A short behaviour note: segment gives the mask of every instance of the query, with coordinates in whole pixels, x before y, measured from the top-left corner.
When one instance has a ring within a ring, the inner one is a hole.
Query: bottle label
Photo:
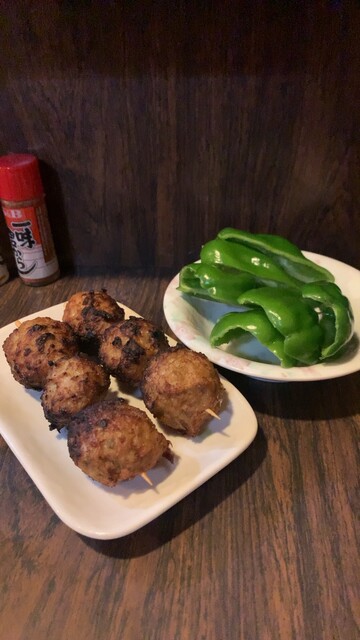
[[[15,258],[19,274],[24,281],[34,281],[46,278],[50,276],[56,272],[58,268],[58,263],[55,252],[47,216],[47,210],[44,202],[35,207],[30,206],[26,207],[11,208],[5,207],[3,209],[11,243]]]

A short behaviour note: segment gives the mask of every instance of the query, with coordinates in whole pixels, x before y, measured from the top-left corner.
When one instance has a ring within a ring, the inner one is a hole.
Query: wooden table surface
[[[360,637],[359,540],[358,536],[359,478],[360,372],[337,380],[310,383],[277,384],[257,381],[244,376],[222,371],[250,402],[258,417],[259,431],[252,445],[235,461],[159,518],[127,537],[109,541],[92,540],[77,534],[58,519],[4,441],[0,439],[0,536],[0,636],[5,640],[272,640],[354,640]],[[109,277],[65,277],[45,288],[28,288],[15,279],[0,288],[0,326],[67,299],[73,291],[104,286],[116,298],[167,329],[162,310],[162,300],[169,278],[138,274]]]

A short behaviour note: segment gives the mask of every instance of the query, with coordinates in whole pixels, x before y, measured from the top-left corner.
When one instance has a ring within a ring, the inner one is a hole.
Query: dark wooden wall
[[[124,267],[173,270],[198,256],[200,245],[225,225],[285,235],[303,248],[330,255],[360,268],[360,162],[359,155],[360,57],[360,7],[358,1],[253,0],[240,2],[192,0],[167,1],[3,0],[0,6],[0,82],[0,153],[32,151],[41,159],[50,215],[62,267],[85,272],[115,272]],[[0,249],[8,255],[9,245],[1,222]]]

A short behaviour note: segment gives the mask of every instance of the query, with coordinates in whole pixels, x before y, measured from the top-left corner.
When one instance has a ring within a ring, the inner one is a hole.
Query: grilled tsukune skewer
[[[204,354],[195,352],[182,346],[178,346],[170,349],[166,352],[159,354],[151,359],[145,371],[141,386],[144,403],[150,411],[161,423],[186,435],[195,436],[200,433],[209,417],[209,410],[217,414],[221,407],[224,396],[224,390],[217,371],[213,365]]]
[[[68,447],[70,456],[76,465],[86,474],[94,480],[111,487],[122,481],[127,480],[144,473],[155,466],[162,456],[172,460],[169,441],[155,427],[144,411],[129,405],[121,399],[103,401],[88,407],[76,415],[70,422],[68,426]]]
[[[110,297],[105,289],[98,291],[78,292],[72,295],[68,301],[64,309],[63,320],[69,324],[80,339],[86,343],[92,343],[98,346],[98,343],[104,331],[114,323],[124,319],[124,311],[111,296]]]
[[[113,325],[104,332],[99,349],[99,359],[108,372],[123,382],[135,386],[140,384],[145,369],[150,359],[158,353],[166,350],[170,347],[163,331],[150,322],[142,318],[132,316],[128,319]]]
[[[50,429],[56,428],[60,429],[68,423],[73,416],[86,407],[95,403],[104,397],[110,385],[110,378],[101,365],[82,355],[76,355],[69,358],[63,358],[54,364],[47,378],[41,401],[46,419],[51,423]]]
[[[72,329],[68,324],[46,317],[39,317],[22,322],[8,337],[4,342],[3,349],[12,373],[16,380],[27,388],[42,389],[50,372],[52,365],[62,358],[72,356],[79,351],[78,341]]]

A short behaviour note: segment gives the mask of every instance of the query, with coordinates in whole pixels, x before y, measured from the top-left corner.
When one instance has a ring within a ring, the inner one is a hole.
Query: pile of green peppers
[[[250,333],[276,356],[283,367],[310,365],[341,354],[353,335],[353,315],[349,301],[334,282],[334,277],[330,272],[306,258],[294,244],[282,237],[268,234],[254,234],[232,228],[225,228],[218,233],[217,237],[204,245],[201,250],[200,261],[184,266],[180,273],[179,290],[187,294],[232,305],[238,305],[245,309],[224,314],[215,324],[210,336],[211,346],[218,346],[239,338],[246,333]]]

